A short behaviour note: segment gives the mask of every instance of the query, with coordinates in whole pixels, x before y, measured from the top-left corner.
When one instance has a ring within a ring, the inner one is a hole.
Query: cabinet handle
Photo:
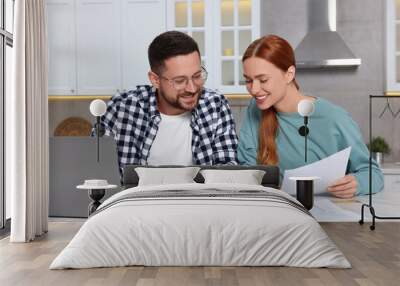
[[[73,89],[71,89],[71,93],[75,93],[75,90]]]
[[[117,91],[118,94],[120,91],[120,89],[115,90]]]

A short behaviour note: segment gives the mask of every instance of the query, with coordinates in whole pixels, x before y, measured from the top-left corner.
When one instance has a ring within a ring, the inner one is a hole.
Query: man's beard
[[[177,95],[176,99],[172,99],[166,96],[165,95],[162,90],[158,90],[159,96],[163,97],[163,98],[168,104],[174,108],[179,109],[186,111],[190,111],[194,109],[197,105],[200,97],[201,92],[201,88],[200,90],[194,93],[187,92],[183,92],[183,93]],[[185,97],[193,99],[193,103],[191,103],[187,104],[184,100]]]

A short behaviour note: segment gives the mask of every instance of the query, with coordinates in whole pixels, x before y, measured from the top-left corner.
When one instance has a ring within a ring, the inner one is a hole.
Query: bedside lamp
[[[101,125],[100,121],[100,117],[105,114],[107,108],[106,103],[102,100],[98,99],[94,99],[90,104],[90,108],[89,108],[92,115],[96,117],[96,122],[94,126],[96,128],[97,146],[97,162],[99,162],[99,138],[103,136],[105,133],[105,128]]]
[[[311,116],[314,111],[315,107],[313,102],[309,100],[301,100],[298,104],[297,108],[300,115],[304,117],[304,125],[300,127],[298,131],[300,135],[305,137],[305,162],[307,162],[307,136],[309,132],[309,130],[307,126],[308,124],[308,117]]]
[[[312,209],[314,202],[313,197],[314,199],[314,180],[319,179],[318,177],[291,177],[288,179],[296,181],[296,199],[308,210]],[[308,119],[313,113],[315,108],[313,101],[309,100],[301,100],[298,104],[297,108],[298,112],[304,119],[304,125],[299,128],[298,131],[300,135],[305,137],[305,162],[307,162],[307,136],[309,133],[308,123]]]

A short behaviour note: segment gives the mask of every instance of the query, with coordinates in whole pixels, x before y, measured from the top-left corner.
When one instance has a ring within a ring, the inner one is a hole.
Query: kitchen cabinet
[[[96,139],[88,137],[49,137],[49,160],[50,164],[49,175],[49,216],[54,217],[87,217],[90,200],[86,191],[79,190],[75,187],[82,184],[86,179],[105,179],[110,184],[120,185],[120,179],[117,157],[115,139],[105,136],[100,139],[100,161],[97,163],[97,158]],[[104,199],[119,191],[118,189],[108,190]]]
[[[48,82],[49,94],[54,95],[73,95],[77,94],[76,87],[76,59],[75,46],[76,42],[75,35],[75,0],[46,0],[47,16],[48,43],[49,57],[49,69]]]
[[[121,28],[122,56],[122,90],[129,90],[134,89],[136,85],[149,84],[148,75],[150,68],[148,61],[147,52],[148,47],[152,40],[159,34],[165,31],[166,27],[165,10],[165,0],[149,0],[145,1],[135,0],[122,0],[121,18],[122,24]]]
[[[382,171],[384,175],[384,188],[385,192],[395,192],[399,193],[400,191],[400,164],[392,163],[386,163],[382,165]]]
[[[47,0],[49,51],[49,95],[111,95],[121,91],[134,88],[138,84],[148,83],[147,73],[149,69],[147,58],[147,47],[154,37],[165,30],[166,25],[165,6],[165,0],[125,0],[121,1],[113,0]]]
[[[247,47],[252,41],[260,36],[260,0],[188,0],[184,1],[180,0],[167,0],[167,28],[184,32],[190,35],[198,42],[201,54],[203,63],[209,73],[209,75],[206,85],[210,87],[217,88],[224,93],[247,93],[245,88],[241,62],[242,55]]]
[[[121,59],[120,48],[121,44],[120,39],[120,6],[118,1],[110,0],[81,0],[76,2],[76,19],[77,27],[76,32],[77,46],[77,92],[81,95],[105,95],[115,93],[121,86]]]
[[[189,34],[198,42],[203,63],[209,73],[206,86],[216,88],[225,93],[247,93],[244,84],[241,61],[242,54],[251,41],[260,36],[260,0],[254,0],[99,0],[47,0],[49,51],[49,95],[112,95],[117,92],[132,89],[137,85],[149,83],[147,75],[149,68],[147,53],[148,46],[155,36],[167,30],[178,30]]]

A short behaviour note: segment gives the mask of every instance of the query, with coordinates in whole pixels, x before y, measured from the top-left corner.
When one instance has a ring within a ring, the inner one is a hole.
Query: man
[[[207,77],[207,72],[201,65],[200,52],[197,44],[190,36],[174,30],[158,35],[148,47],[148,56],[151,69],[148,74],[152,86],[139,86],[134,90],[113,96],[107,105],[107,112],[102,118],[102,124],[105,128],[106,134],[114,137],[117,143],[120,172],[125,164],[155,165],[196,165],[237,164],[236,154],[237,140],[234,121],[227,101],[223,95],[215,91],[203,87]]]

